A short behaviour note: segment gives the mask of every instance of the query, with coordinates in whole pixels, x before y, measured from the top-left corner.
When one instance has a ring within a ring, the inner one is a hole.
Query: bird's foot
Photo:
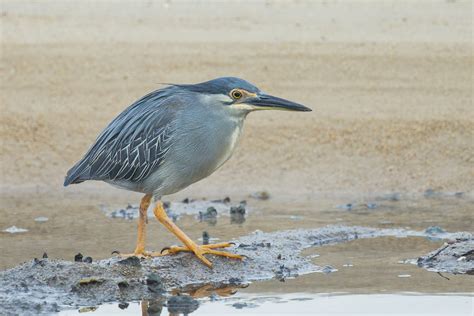
[[[193,252],[207,267],[212,267],[212,263],[203,255],[205,254],[212,254],[217,256],[221,256],[234,259],[239,259],[241,260],[245,258],[240,255],[228,252],[216,250],[214,249],[230,247],[234,244],[226,242],[224,243],[201,245],[193,244],[192,247],[182,246],[173,246],[165,248],[159,253],[151,253],[150,256],[160,256],[176,254],[182,252]]]
[[[144,249],[134,249],[136,250],[132,253],[124,253],[126,254],[121,253],[118,251],[113,251],[112,254],[114,254],[120,257],[125,259],[130,257],[134,257],[143,258],[151,257],[152,252],[145,251]]]

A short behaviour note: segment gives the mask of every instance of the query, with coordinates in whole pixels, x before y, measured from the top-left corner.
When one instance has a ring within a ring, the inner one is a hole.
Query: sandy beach
[[[296,2],[292,5],[273,1],[227,5],[215,3],[212,13],[203,2],[121,3],[112,10],[106,3],[97,4],[92,11],[87,9],[90,3],[50,2],[41,5],[25,2],[3,1],[2,9],[1,108],[1,137],[2,193],[45,189],[62,193],[61,183],[68,168],[79,159],[105,125],[123,109],[141,96],[160,87],[160,82],[198,82],[225,75],[240,76],[260,86],[264,91],[296,100],[313,108],[312,114],[273,112],[250,115],[243,140],[234,156],[216,175],[191,187],[185,195],[221,192],[236,194],[262,189],[290,197],[299,197],[326,194],[374,194],[387,191],[422,192],[429,188],[445,191],[471,191],[474,186],[473,155],[474,110],[472,104],[472,49],[470,5],[468,1],[432,1],[411,6],[394,1],[376,5],[357,3]],[[68,192],[90,192],[90,188],[67,188]],[[110,190],[102,184],[96,188]]]

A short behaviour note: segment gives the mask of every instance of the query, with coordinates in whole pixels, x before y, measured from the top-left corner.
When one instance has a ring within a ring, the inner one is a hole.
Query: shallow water
[[[468,315],[472,308],[472,276],[430,272],[411,264],[413,260],[438,248],[445,242],[435,234],[441,232],[474,232],[471,217],[474,203],[468,198],[453,194],[429,193],[422,196],[408,197],[391,194],[365,199],[321,199],[317,201],[289,201],[278,203],[271,199],[266,201],[247,199],[247,214],[238,221],[233,220],[228,211],[231,205],[238,205],[241,199],[234,199],[229,203],[218,207],[218,216],[210,221],[202,220],[198,214],[206,211],[207,203],[198,203],[194,207],[182,207],[183,203],[171,203],[171,213],[175,215],[177,224],[193,238],[197,240],[206,230],[213,241],[231,240],[259,230],[267,232],[301,228],[316,228],[335,224],[364,226],[382,228],[400,228],[419,231],[434,231],[434,236],[414,237],[387,236],[368,239],[362,239],[331,245],[306,249],[303,253],[317,266],[326,267],[327,273],[312,273],[290,279],[255,282],[245,289],[234,289],[237,293],[226,298],[219,297],[212,289],[199,293],[199,308],[192,314],[256,314],[266,313],[337,314],[348,315],[360,312],[378,314],[388,311],[401,315],[425,313],[435,314]],[[41,246],[35,245],[34,256],[40,257],[45,250],[50,258],[61,257],[70,260],[77,251],[97,259],[108,257],[111,250],[133,247],[136,227],[136,219],[110,218],[110,210],[124,208],[127,204],[117,207],[99,205],[80,214],[67,214],[75,219],[68,228],[64,226],[68,216],[56,216],[54,208],[40,213],[28,212],[22,217],[16,217],[12,225],[28,228],[28,232],[12,234],[3,233],[1,243],[15,246],[6,248],[11,255],[0,260],[1,266],[12,266],[24,260],[31,260],[31,239],[38,240]],[[176,243],[173,237],[150,218],[148,229],[148,249],[155,249]],[[109,315],[121,312],[127,315],[137,315],[142,312],[138,302],[129,302],[128,308],[121,310],[116,303],[99,305],[91,315]],[[77,314],[77,309],[67,312],[63,310],[62,315]],[[39,216],[46,216],[48,221],[33,221]],[[78,203],[75,208],[84,208],[84,204]],[[83,230],[79,234],[73,226]],[[417,293],[415,296],[399,293]],[[161,315],[167,315],[165,306]],[[168,298],[162,297],[163,304]],[[427,304],[414,304],[423,301]]]
[[[230,298],[218,298],[214,300],[200,300],[197,309],[192,311],[192,315],[263,315],[338,315],[342,316],[355,315],[384,315],[388,313],[393,316],[400,315],[406,316],[423,314],[428,315],[438,315],[467,316],[472,315],[474,298],[468,295],[422,295],[413,293],[407,294],[364,295],[316,294],[301,293],[283,294],[261,293],[257,294],[249,293],[240,293]],[[139,302],[132,302],[119,308],[118,304],[105,304],[87,314],[96,316],[115,315],[174,315],[167,307],[163,306],[163,302],[143,301]],[[72,311],[64,311],[58,314],[62,316],[71,315],[77,315],[77,310]],[[154,310],[147,311],[150,305],[154,306]]]

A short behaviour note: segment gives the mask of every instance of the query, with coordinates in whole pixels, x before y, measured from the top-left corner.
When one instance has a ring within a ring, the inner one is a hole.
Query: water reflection
[[[167,311],[169,316],[188,315],[192,313],[198,309],[200,305],[198,299],[209,298],[214,301],[217,297],[229,297],[237,293],[238,289],[248,287],[248,284],[219,285],[205,284],[198,287],[180,289],[176,289],[171,292],[172,296],[168,297],[164,296],[157,296],[152,299],[144,299],[140,301],[141,315],[144,316],[161,316],[163,311]],[[130,304],[126,302],[122,302],[118,304],[119,309],[124,310],[128,309]],[[97,310],[97,307],[88,307],[87,312],[93,312]]]

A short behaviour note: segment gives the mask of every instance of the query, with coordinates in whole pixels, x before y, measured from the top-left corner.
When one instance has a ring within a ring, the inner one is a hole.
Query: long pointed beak
[[[256,108],[254,109],[261,110],[268,110],[272,109],[277,110],[300,111],[312,111],[312,109],[300,104],[284,99],[269,95],[265,94],[260,94],[255,97],[244,102],[251,105]]]

